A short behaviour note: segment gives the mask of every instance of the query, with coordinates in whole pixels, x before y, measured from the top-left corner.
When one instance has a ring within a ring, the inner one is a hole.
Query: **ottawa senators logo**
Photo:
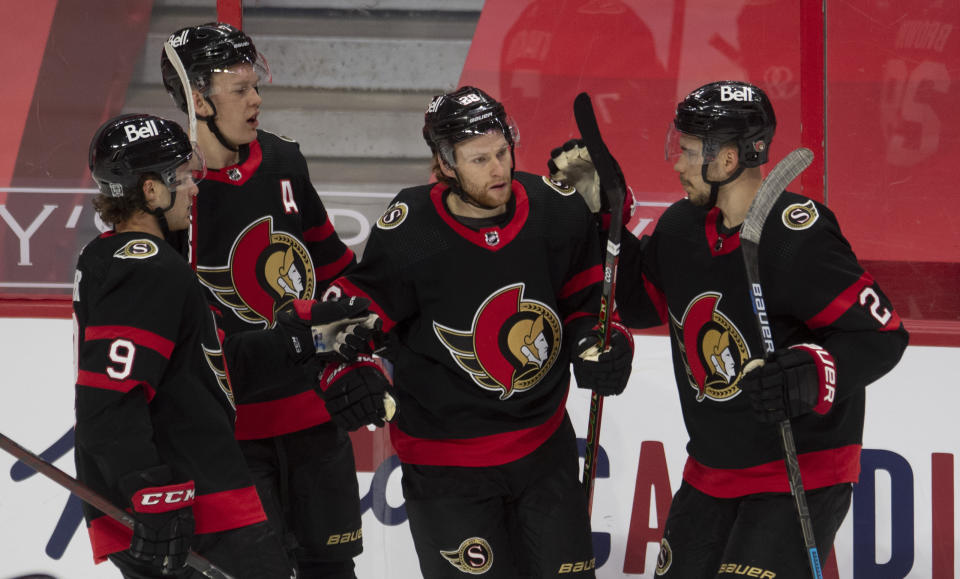
[[[819,214],[815,204],[811,199],[803,203],[797,203],[789,205],[782,213],[782,221],[785,226],[793,230],[801,230],[809,228],[817,221]]]
[[[655,574],[658,576],[664,575],[669,569],[672,563],[672,550],[667,539],[663,538],[661,541],[660,549],[658,553],[657,562],[655,570]]]
[[[154,242],[148,239],[136,239],[128,242],[121,248],[114,252],[113,257],[120,259],[143,259],[151,257],[158,253],[158,247]]]
[[[463,573],[479,575],[485,573],[493,566],[493,552],[491,546],[485,539],[477,537],[465,539],[455,550],[440,550],[441,555],[452,565]]]
[[[219,337],[214,334],[208,339],[217,345],[209,348],[206,344],[202,344],[205,359],[208,367],[214,375],[221,390],[231,407],[236,410],[234,394],[228,376],[226,364]],[[210,317],[215,317],[211,310]]]
[[[315,280],[314,268],[306,247],[295,237],[286,233],[273,231],[273,217],[266,217],[253,223],[238,235],[231,249],[227,264],[219,267],[198,266],[197,273],[203,285],[210,289],[219,302],[232,310],[240,318],[252,324],[260,324],[266,327],[273,327],[277,313],[295,299],[313,299]]]
[[[741,332],[718,308],[722,295],[708,292],[695,297],[688,306],[680,322],[671,314],[672,327],[691,387],[697,390],[697,402],[702,401],[704,397],[717,401],[727,401],[739,394],[738,384],[742,376],[742,369],[751,354]]]
[[[499,391],[501,401],[511,397],[514,393],[534,387],[552,367],[559,355],[563,329],[557,315],[547,305],[537,301],[524,299],[524,284],[520,283],[497,290],[478,308],[470,330],[458,330],[433,322],[434,332],[459,366],[470,374],[475,383],[486,390]]]

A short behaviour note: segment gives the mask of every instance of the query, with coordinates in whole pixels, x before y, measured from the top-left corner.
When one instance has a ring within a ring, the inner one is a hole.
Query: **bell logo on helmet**
[[[189,29],[184,29],[181,33],[177,34],[177,33],[172,34],[168,39],[170,43],[174,48],[178,48],[184,45],[186,42],[189,31]]]
[[[142,138],[155,137],[160,135],[154,120],[147,120],[142,126],[138,126],[131,124],[126,125],[123,127],[128,142],[132,143]]]
[[[735,101],[742,102],[750,102],[754,101],[754,96],[752,87],[748,86],[743,86],[741,87],[725,85],[720,87],[721,102]]]
[[[426,113],[436,113],[439,107],[445,96],[446,95],[439,95],[429,104],[427,108]]]

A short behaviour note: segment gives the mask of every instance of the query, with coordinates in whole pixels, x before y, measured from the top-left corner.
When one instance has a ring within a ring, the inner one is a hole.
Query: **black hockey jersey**
[[[625,233],[619,273],[617,302],[622,319],[633,328],[668,323],[676,381],[689,440],[684,479],[705,493],[722,498],[761,492],[789,492],[777,426],[755,420],[747,395],[738,388],[744,364],[752,357],[762,357],[764,352],[752,307],[738,231],[725,235],[717,224],[722,217],[718,208],[700,209],[685,199],[672,205],[660,219],[652,236],[639,240]],[[895,366],[906,347],[907,333],[893,307],[870,275],[862,269],[830,209],[800,195],[784,192],[769,215],[759,249],[760,280],[776,348],[808,343],[819,345],[832,355],[837,377],[836,398],[826,415],[811,413],[792,419],[805,487],[814,488],[857,480],[864,419],[865,387]]]
[[[375,225],[358,268],[334,282],[333,291],[370,298],[393,342],[394,383],[398,392],[398,417],[391,427],[391,439],[402,462],[419,464],[475,466],[502,464],[527,455],[551,435],[563,419],[569,381],[570,345],[567,336],[592,327],[597,319],[602,274],[596,226],[581,198],[571,189],[562,189],[540,176],[517,172],[512,183],[511,217],[502,226],[473,230],[456,221],[443,202],[449,191],[442,183],[401,190]]]
[[[197,533],[213,533],[267,520],[233,432],[234,413],[222,350],[213,315],[204,292],[187,263],[167,243],[146,233],[107,233],[96,238],[81,251],[75,275],[74,304],[77,353],[76,412],[76,464],[78,478],[119,507],[129,508],[131,499],[120,491],[118,481],[125,475],[161,465],[170,466],[175,482],[194,481],[197,495],[193,509]],[[129,548],[131,531],[85,503],[84,510],[96,561],[102,561],[108,554]]]
[[[272,327],[278,312],[296,299],[312,299],[355,261],[354,254],[337,236],[321,201],[310,180],[305,160],[296,143],[264,131],[258,131],[258,139],[242,149],[241,163],[218,170],[210,170],[199,186],[195,227],[197,273],[223,315],[222,326],[228,335],[244,330]],[[316,380],[305,367],[277,371],[275,379],[252,388],[237,388],[237,439],[265,438],[303,429],[329,420],[329,415],[314,388]]]

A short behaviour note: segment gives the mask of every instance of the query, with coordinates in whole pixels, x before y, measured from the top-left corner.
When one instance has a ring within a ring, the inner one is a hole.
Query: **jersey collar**
[[[253,176],[261,164],[263,156],[259,140],[255,140],[249,144],[249,149],[246,159],[237,164],[228,166],[221,169],[208,169],[206,174],[205,179],[233,185],[243,185]]]
[[[431,200],[437,213],[443,221],[461,237],[470,242],[482,248],[492,251],[497,251],[507,246],[519,233],[525,224],[529,214],[529,199],[523,186],[514,179],[511,183],[511,189],[517,204],[512,219],[503,227],[491,227],[478,230],[473,230],[457,221],[449,212],[443,202],[444,194],[449,188],[446,184],[436,183],[430,191]]]
[[[739,248],[740,244],[740,228],[731,234],[724,234],[720,232],[718,225],[722,216],[719,208],[713,206],[706,215],[705,227],[706,240],[712,256],[718,256],[728,254]]]

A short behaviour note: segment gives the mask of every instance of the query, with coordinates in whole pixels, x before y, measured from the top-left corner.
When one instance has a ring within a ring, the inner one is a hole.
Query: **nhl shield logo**
[[[495,230],[491,231],[484,232],[485,243],[489,246],[495,246],[499,244],[500,240],[499,232]]]
[[[458,366],[469,374],[475,384],[486,390],[500,392],[500,400],[506,400],[515,394],[535,387],[556,362],[561,348],[562,326],[558,316],[547,304],[524,298],[525,285],[521,283],[502,288],[490,295],[478,309],[470,330],[459,330],[434,322],[433,327],[436,335]]]
[[[708,292],[695,297],[688,306],[682,318],[678,320],[671,314],[671,329],[678,345],[690,385],[697,393],[696,398],[698,402],[705,398],[721,402],[731,400],[740,393],[739,385],[743,367],[750,358],[750,352],[742,333],[719,308],[722,295]]]

